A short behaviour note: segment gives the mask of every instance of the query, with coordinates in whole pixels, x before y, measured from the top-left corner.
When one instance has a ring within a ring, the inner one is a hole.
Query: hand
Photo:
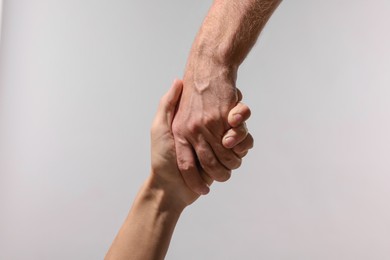
[[[153,183],[156,187],[160,188],[166,192],[167,196],[173,196],[171,203],[178,203],[177,207],[184,207],[190,204],[198,198],[199,194],[194,192],[186,185],[178,168],[175,147],[175,142],[172,131],[172,124],[182,91],[183,86],[181,80],[175,80],[171,88],[161,99],[158,110],[152,125],[151,134],[151,162]],[[219,139],[219,143],[223,142],[227,147],[232,147],[232,151],[239,160],[244,156],[253,145],[253,139],[246,129],[244,121],[251,115],[248,107],[242,103],[238,103],[229,113],[228,120],[234,127],[226,132],[224,136]],[[202,172],[202,176],[207,184],[211,186],[212,180]]]
[[[225,181],[229,179],[231,175],[231,170],[239,167],[241,163],[241,159],[235,154],[233,150],[225,148],[221,143],[221,139],[224,134],[230,127],[227,120],[229,111],[237,104],[238,99],[237,90],[235,87],[235,73],[230,70],[218,65],[199,62],[200,59],[190,59],[199,63],[195,64],[190,63],[187,67],[184,82],[184,87],[179,107],[172,126],[177,154],[177,163],[180,171],[187,185],[195,192],[199,194],[206,194],[210,191],[202,178],[205,174],[214,180],[219,181]]]

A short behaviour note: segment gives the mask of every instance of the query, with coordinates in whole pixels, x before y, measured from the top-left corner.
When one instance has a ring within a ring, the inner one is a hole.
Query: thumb
[[[171,125],[176,111],[176,107],[178,106],[180,99],[183,87],[183,83],[180,79],[175,79],[171,87],[165,95],[161,98],[157,114],[157,117],[164,122],[167,122],[170,127]]]

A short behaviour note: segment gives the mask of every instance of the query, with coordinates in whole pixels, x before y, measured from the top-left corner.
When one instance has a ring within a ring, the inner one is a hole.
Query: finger
[[[196,158],[191,145],[187,140],[179,140],[179,138],[175,137],[175,145],[177,160],[177,164],[180,172],[186,184],[191,190],[200,195],[204,195],[209,192],[209,188],[203,180],[198,169],[196,160],[194,159]]]
[[[239,154],[238,155],[241,159],[245,157],[248,153],[249,151],[248,150]]]
[[[210,145],[202,138],[198,138],[197,142],[193,142],[197,145],[194,146],[200,166],[205,173],[213,179],[217,181],[222,182],[226,181],[230,178],[231,174],[231,170],[226,168],[219,160],[214,153]]]
[[[239,91],[241,90],[237,88],[237,92],[238,102],[240,102],[242,100],[243,96],[241,91]]]
[[[247,120],[250,117],[251,113],[251,112],[248,106],[241,102],[239,102],[235,107],[231,109],[228,115],[228,123],[231,127],[235,127],[241,124]]]
[[[254,140],[251,134],[249,132],[248,134],[244,140],[240,143],[234,147],[233,146],[233,151],[241,158],[245,156],[247,153],[249,149],[253,148],[254,144]]]
[[[168,122],[169,126],[171,125],[173,120],[177,105],[178,105],[181,95],[183,87],[183,83],[180,79],[175,79],[171,87],[165,95],[161,98],[158,111],[157,116],[163,120],[165,120],[162,122]]]
[[[213,143],[209,142],[209,143],[211,147],[218,159],[226,168],[231,170],[236,169],[241,165],[241,158],[238,156],[236,154],[232,149],[225,148],[221,143],[221,137],[218,138],[219,141],[215,140]],[[206,140],[214,140],[210,138]]]
[[[200,169],[201,176],[203,180],[207,185],[208,186],[210,187],[213,182],[213,180],[204,170]]]
[[[232,148],[243,141],[246,137],[248,134],[248,130],[246,126],[245,122],[243,123],[237,127],[232,128],[227,131],[224,136],[222,140],[222,143],[225,148]]]

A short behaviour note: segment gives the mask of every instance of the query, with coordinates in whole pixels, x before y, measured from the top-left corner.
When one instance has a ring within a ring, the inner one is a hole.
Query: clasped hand
[[[177,155],[175,147],[175,142],[179,142],[174,137],[172,130],[172,125],[182,93],[184,83],[180,80],[175,80],[171,88],[161,99],[158,110],[152,125],[151,134],[152,155],[151,157],[152,177],[155,187],[163,190],[167,196],[173,196],[171,202],[179,204],[177,206],[182,208],[190,204],[194,201],[202,194],[208,193],[208,190],[194,190],[194,187],[189,186],[179,169],[177,163]],[[250,114],[249,107],[239,102],[230,111],[227,118],[228,123],[232,128],[226,131],[219,141],[220,145],[234,155],[235,159],[239,162],[234,167],[238,167],[242,159],[253,145],[253,137],[249,134],[244,121],[249,118]],[[199,178],[202,182],[201,187],[209,187],[214,179],[201,167],[202,163],[197,161],[197,169],[199,173]],[[239,94],[237,99],[241,100],[241,94]],[[196,156],[192,154],[189,156]]]

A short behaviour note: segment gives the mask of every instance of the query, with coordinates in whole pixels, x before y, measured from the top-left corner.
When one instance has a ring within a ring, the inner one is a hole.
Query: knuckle
[[[234,164],[233,163],[231,168],[232,170],[235,169],[239,168],[241,165],[241,159],[236,157],[236,161],[235,159]]]
[[[198,158],[200,163],[202,167],[205,171],[210,172],[214,171],[218,166],[218,162],[214,155],[209,151],[204,150],[200,149],[199,151],[198,149]]]
[[[248,153],[248,151],[244,151],[243,153],[239,154],[239,155],[241,158],[245,157]]]
[[[221,116],[218,114],[212,113],[207,114],[203,115],[202,121],[202,125],[207,128],[209,129],[213,129],[213,130],[218,128],[222,121],[221,120]]]
[[[203,119],[203,125],[207,128],[211,129],[215,128],[216,124],[218,121],[216,117],[212,116],[205,116]]]
[[[191,173],[192,171],[196,166],[192,163],[188,161],[183,158],[177,158],[177,165],[181,173]]]
[[[193,173],[192,172],[195,167],[195,166],[189,163],[184,163],[180,165],[179,164],[179,169],[182,173],[187,174]]]
[[[243,157],[243,153],[245,156],[252,147],[253,149],[253,143],[251,142],[246,142],[248,143],[244,143],[240,144],[233,148],[234,153],[235,153],[241,157]]]
[[[245,124],[242,124],[239,128],[238,126],[237,133],[239,136],[246,136],[248,134],[248,130]]]
[[[251,116],[251,112],[250,108],[246,105],[244,103],[244,105],[243,109],[245,114],[245,118],[249,118]]]
[[[241,163],[239,158],[233,153],[229,153],[228,155],[224,157],[225,165],[230,169],[235,169],[239,167]]]
[[[180,134],[181,130],[181,125],[179,121],[175,120],[174,120],[172,124],[172,127],[171,127],[173,134],[177,135]]]
[[[239,112],[243,117],[245,121],[246,120],[251,116],[251,112],[250,107],[243,103],[240,103]]]
[[[214,170],[218,167],[217,162],[215,158],[209,159],[210,160],[203,161],[202,165],[204,169],[208,172],[216,171]]]
[[[236,164],[237,166],[237,163],[238,157],[237,157],[232,149],[229,149],[222,146],[216,146],[216,154],[220,163],[226,168],[229,169],[233,169]]]
[[[187,128],[190,133],[193,134],[199,133],[201,130],[202,126],[198,121],[192,120],[187,123]]]
[[[233,148],[233,150],[237,155],[238,153],[238,155],[243,153],[248,150],[245,146],[241,145],[237,145],[237,146]]]
[[[198,155],[200,164],[204,171],[213,179],[220,182],[223,182],[229,179],[231,170],[226,168],[212,153],[207,153],[205,152]]]

